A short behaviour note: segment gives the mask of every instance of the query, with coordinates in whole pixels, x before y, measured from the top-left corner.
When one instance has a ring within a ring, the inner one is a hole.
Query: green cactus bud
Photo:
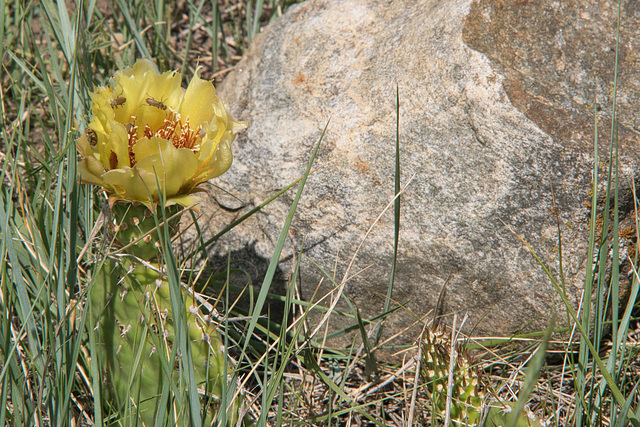
[[[450,365],[451,343],[445,331],[426,329],[423,342],[422,376],[429,386],[429,394],[437,410],[444,416],[446,405],[448,381]],[[453,374],[453,385],[451,391],[450,419],[454,425],[476,425],[480,418],[480,411],[484,394],[480,388],[477,371],[471,365],[465,354],[460,354],[456,359]],[[460,348],[455,348],[456,352],[460,352]]]
[[[455,351],[457,355],[453,371],[453,386],[451,392],[450,418],[452,425],[469,426],[476,426],[484,420],[484,427],[492,427],[514,425],[518,427],[538,427],[542,425],[532,414],[526,414],[522,413],[516,418],[509,404],[499,405],[487,405],[481,377],[469,357],[460,346],[456,346]],[[423,340],[422,376],[427,385],[427,392],[439,416],[444,420],[446,408],[447,392],[452,344],[448,334],[442,329],[431,330],[426,328]]]

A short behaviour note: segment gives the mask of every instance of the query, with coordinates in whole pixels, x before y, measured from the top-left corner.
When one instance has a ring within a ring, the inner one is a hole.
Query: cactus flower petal
[[[247,125],[236,121],[231,117],[225,104],[217,97],[212,83],[200,78],[197,72],[185,91],[180,85],[183,76],[176,72],[159,73],[151,61],[139,60],[134,65],[115,74],[109,86],[97,88],[91,95],[93,113],[88,130],[78,141],[78,149],[82,157],[79,166],[80,177],[83,182],[102,186],[107,192],[111,201],[121,200],[142,203],[150,207],[166,197],[167,204],[189,205],[194,201],[193,193],[201,190],[201,184],[224,173],[232,163],[231,145],[237,133]]]

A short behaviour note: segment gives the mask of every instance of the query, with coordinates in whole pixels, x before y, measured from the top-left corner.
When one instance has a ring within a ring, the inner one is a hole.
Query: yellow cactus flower
[[[93,116],[86,132],[78,139],[78,149],[82,156],[79,166],[80,181],[101,186],[108,192],[110,203],[120,200],[139,202],[151,207],[164,194],[168,205],[175,204],[187,206],[195,202],[193,192],[202,191],[201,184],[224,173],[232,163],[231,145],[238,131],[246,127],[246,123],[235,121],[230,115],[225,104],[217,97],[212,83],[200,78],[197,71],[186,90],[181,88],[181,74],[176,72],[159,73],[150,60],[138,60],[134,65],[115,74],[109,86],[97,88],[91,95]]]

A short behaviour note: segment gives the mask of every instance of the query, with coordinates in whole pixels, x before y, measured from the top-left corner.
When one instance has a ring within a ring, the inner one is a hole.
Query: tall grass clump
[[[629,341],[633,331],[634,311],[637,316],[637,300],[639,286],[637,245],[626,257],[632,268],[631,284],[626,301],[620,299],[622,292],[620,272],[623,260],[620,255],[621,240],[620,219],[621,211],[620,207],[621,189],[626,188],[620,180],[620,147],[617,130],[618,126],[617,102],[619,42],[620,38],[620,12],[619,8],[614,71],[612,110],[610,137],[603,156],[598,134],[598,116],[594,115],[594,166],[592,175],[590,228],[584,291],[578,312],[571,304],[565,292],[562,270],[562,242],[559,225],[559,278],[554,277],[548,267],[544,265],[533,249],[529,248],[536,259],[545,270],[567,313],[568,323],[572,326],[562,365],[558,367],[562,379],[560,386],[572,383],[574,396],[568,408],[558,404],[554,417],[556,425],[597,426],[640,425],[638,382],[637,359],[639,354],[637,343]],[[630,182],[633,207],[629,214],[634,217],[633,234],[638,242],[638,203],[635,182]],[[565,418],[560,418],[560,411],[565,412]]]
[[[90,393],[90,364],[84,354],[86,317],[81,316],[83,295],[79,280],[82,268],[78,261],[78,250],[85,242],[85,237],[77,232],[79,228],[91,227],[95,220],[92,198],[77,182],[74,125],[83,119],[84,106],[77,51],[79,20],[73,20],[50,2],[37,7],[16,2],[5,2],[0,10],[3,30],[0,42],[2,61],[2,154],[0,218],[1,244],[0,266],[1,288],[0,352],[3,361],[0,373],[0,384],[3,406],[0,412],[0,424],[25,425],[68,424],[91,413],[79,408],[75,399],[78,394]],[[37,35],[31,30],[40,25]]]
[[[619,312],[621,289],[620,267],[623,261],[620,256],[620,242],[621,234],[619,226],[620,214],[620,147],[617,130],[618,126],[617,100],[621,5],[619,3],[614,73],[611,127],[605,182],[605,192],[602,198],[598,199],[600,157],[598,135],[598,121],[595,115],[594,164],[588,261],[596,259],[594,263],[588,262],[587,266],[582,316],[576,320],[580,343],[577,364],[575,368],[575,381],[577,396],[575,418],[576,425],[624,425],[629,422],[640,426],[640,415],[637,411],[639,402],[637,377],[629,383],[634,376],[630,370],[632,362],[638,357],[638,350],[628,344],[630,325],[638,294],[639,280],[637,271],[638,259],[638,245],[633,253],[629,253],[628,259],[633,269],[630,292],[623,311]],[[635,183],[631,182],[632,193],[635,237],[638,242],[638,203]],[[604,338],[609,336],[609,349],[605,347]],[[598,211],[604,201],[604,206]]]

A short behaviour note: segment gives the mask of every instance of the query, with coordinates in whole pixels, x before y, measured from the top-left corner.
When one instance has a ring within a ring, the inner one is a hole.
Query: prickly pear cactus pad
[[[78,140],[80,180],[101,186],[109,200],[108,227],[104,237],[111,243],[99,266],[93,270],[88,293],[92,333],[95,338],[93,359],[99,368],[102,384],[95,384],[109,403],[103,411],[122,425],[193,424],[195,411],[204,425],[252,425],[233,374],[235,367],[224,346],[218,328],[219,320],[201,306],[199,298],[183,284],[169,281],[166,261],[171,255],[162,251],[177,232],[180,212],[195,201],[193,193],[201,190],[201,184],[224,173],[232,163],[231,145],[236,133],[247,125],[233,120],[222,101],[217,98],[212,84],[195,75],[186,90],[180,87],[181,75],[175,72],[159,74],[151,61],[141,60],[131,67],[115,74],[110,86],[97,88],[92,94],[92,117],[87,130]],[[177,411],[175,403],[181,399],[190,410]],[[192,401],[195,389],[199,400],[195,405]],[[186,335],[186,344],[178,345],[180,339]]]

